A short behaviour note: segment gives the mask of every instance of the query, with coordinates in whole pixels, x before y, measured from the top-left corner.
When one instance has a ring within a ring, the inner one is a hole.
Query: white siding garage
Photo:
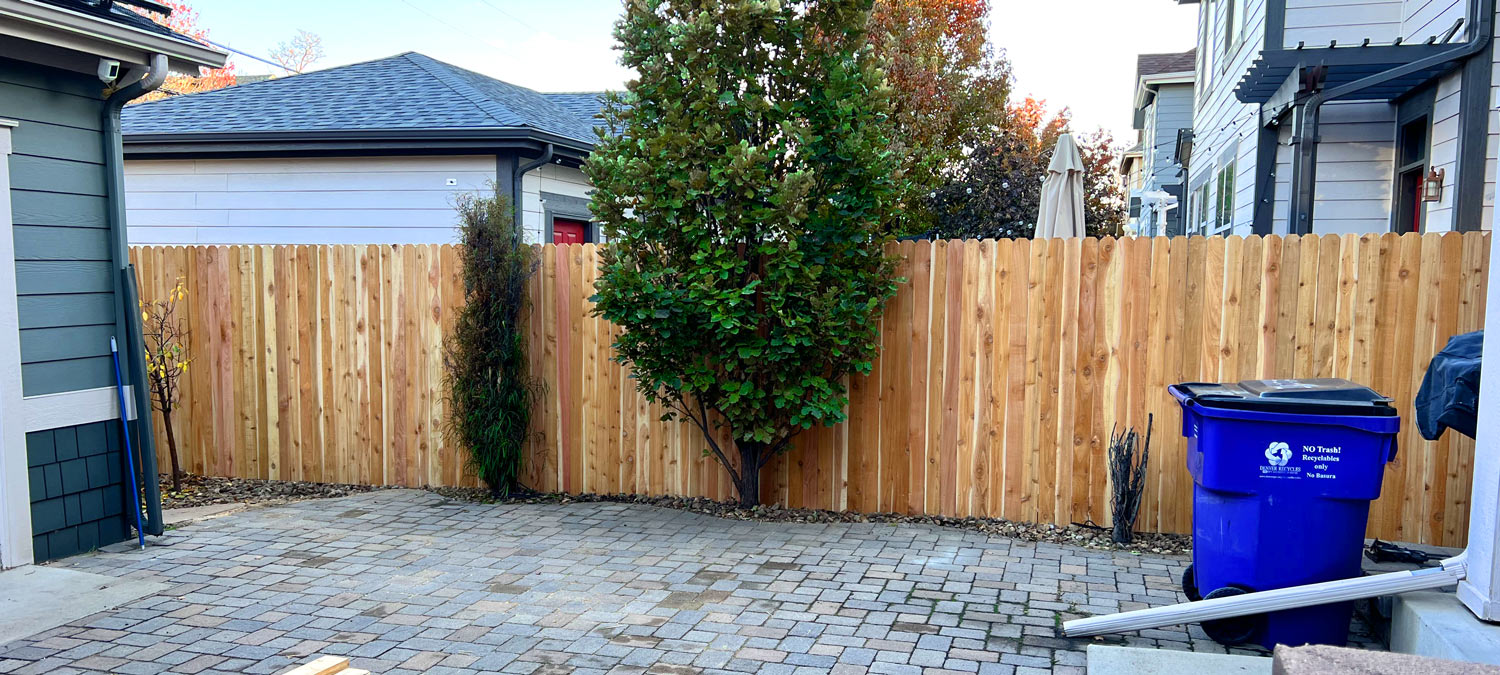
[[[545,203],[547,197],[552,197],[552,201],[559,201],[553,195],[587,200],[592,187],[584,173],[576,168],[549,164],[528,173],[522,179],[523,224],[529,240],[535,242],[543,242],[546,229],[545,215],[549,205]],[[556,211],[556,203],[549,206]]]
[[[453,198],[462,191],[488,190],[497,173],[495,156],[417,157],[128,160],[125,169],[129,231],[131,244],[311,244],[448,243],[456,240]]]
[[[517,219],[532,242],[542,241],[560,222],[565,238],[596,240],[587,205],[589,185],[579,168],[593,147],[603,92],[538,93],[408,51],[381,59],[145,103],[126,108],[122,117],[129,233],[133,244],[376,244],[451,243],[458,239],[454,200],[460,193],[497,191],[513,199]],[[374,101],[368,92],[388,89],[393,81],[401,83],[402,96]],[[532,166],[517,185],[515,172]]]

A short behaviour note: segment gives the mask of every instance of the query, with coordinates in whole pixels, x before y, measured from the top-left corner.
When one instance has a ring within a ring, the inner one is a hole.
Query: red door
[[[568,244],[585,243],[587,223],[585,221],[563,218],[553,218],[553,244]]]

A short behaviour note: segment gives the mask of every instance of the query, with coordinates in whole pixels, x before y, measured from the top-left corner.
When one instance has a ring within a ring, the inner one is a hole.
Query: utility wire
[[[203,41],[212,46],[220,48],[225,50],[277,68],[288,72],[302,74],[297,71],[275,62],[246,52],[241,51],[226,45],[204,38]]]
[[[538,30],[526,22],[517,17],[506,10],[500,7],[489,0],[481,0],[482,3],[492,9],[524,27],[533,31]]]

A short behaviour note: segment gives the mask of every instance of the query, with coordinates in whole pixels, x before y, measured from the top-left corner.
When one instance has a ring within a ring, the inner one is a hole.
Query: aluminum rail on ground
[[[1466,554],[1444,560],[1438,567],[1390,573],[1244,594],[1237,596],[1211,599],[1068,621],[1063,623],[1063,634],[1069,638],[1147,629],[1170,625],[1194,623],[1423,590],[1452,585],[1464,578],[1467,570]]]

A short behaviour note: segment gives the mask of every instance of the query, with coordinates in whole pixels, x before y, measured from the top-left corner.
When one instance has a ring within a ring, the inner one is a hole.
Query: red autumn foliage
[[[897,153],[904,157],[902,167],[917,196],[943,183],[943,173],[962,158],[962,140],[984,130],[998,128],[1004,120],[1010,85],[1010,69],[1002,53],[995,52],[987,42],[986,20],[991,9],[988,0],[877,0],[871,16],[869,38],[874,49],[883,59],[887,80],[893,90],[892,103]],[[909,201],[919,204],[920,196]]]
[[[158,89],[140,98],[136,102],[150,101],[173,96],[220,89],[235,84],[234,67],[232,63],[221,69],[200,68],[199,76],[169,74],[164,84]],[[158,0],[159,3],[173,9],[169,15],[137,9],[142,15],[175,32],[206,44],[208,39],[208,30],[197,26],[197,12],[181,0]]]

